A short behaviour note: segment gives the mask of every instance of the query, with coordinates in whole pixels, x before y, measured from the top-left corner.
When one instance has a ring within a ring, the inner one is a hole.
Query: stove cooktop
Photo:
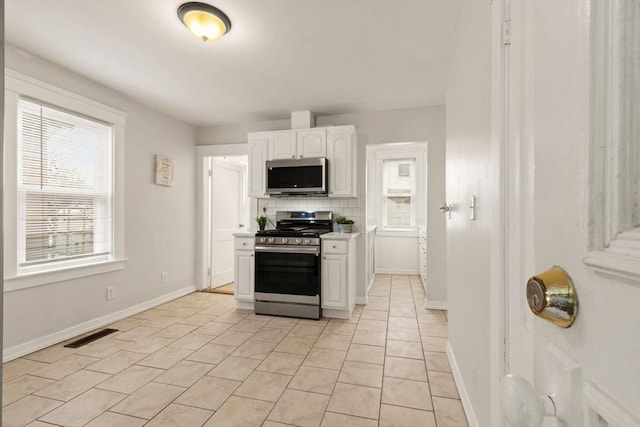
[[[331,232],[333,228],[332,217],[332,212],[324,211],[277,211],[276,216],[277,221],[275,229],[258,231],[255,236],[270,237],[292,237],[296,238],[301,237],[319,237],[319,235]]]
[[[330,230],[324,229],[273,229],[271,230],[264,230],[256,232],[256,236],[267,236],[290,237],[316,237],[322,234],[330,232]]]

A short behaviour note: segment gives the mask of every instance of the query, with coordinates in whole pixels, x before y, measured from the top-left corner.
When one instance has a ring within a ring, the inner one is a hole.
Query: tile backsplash
[[[258,199],[258,211],[256,215],[261,215],[266,208],[266,215],[273,224],[275,224],[276,211],[317,211],[324,210],[333,212],[334,216],[343,215],[355,221],[354,227],[354,231],[359,231],[364,224],[365,214],[364,198],[347,198],[343,199],[337,198],[315,198],[291,197],[289,198],[280,198]]]

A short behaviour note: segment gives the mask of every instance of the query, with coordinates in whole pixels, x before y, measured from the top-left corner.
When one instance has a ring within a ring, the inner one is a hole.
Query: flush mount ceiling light
[[[178,7],[177,13],[179,18],[194,36],[206,42],[212,42],[219,39],[231,29],[231,23],[227,15],[218,9],[208,4],[197,2],[187,2]]]

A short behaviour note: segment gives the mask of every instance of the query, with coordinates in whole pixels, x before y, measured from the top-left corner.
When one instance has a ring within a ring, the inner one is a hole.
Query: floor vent
[[[73,348],[78,348],[94,341],[108,335],[118,331],[117,329],[104,329],[97,332],[65,345],[64,347]]]

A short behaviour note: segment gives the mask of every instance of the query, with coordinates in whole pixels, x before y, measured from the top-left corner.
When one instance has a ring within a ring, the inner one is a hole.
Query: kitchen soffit
[[[221,40],[212,44],[197,42],[176,18],[176,11],[181,2],[172,0],[86,0],[5,0],[5,27],[7,43],[114,89],[181,120],[200,126],[283,119],[296,110],[310,110],[323,114],[338,114],[443,104],[447,53],[459,4],[453,0],[315,0],[301,1],[279,0],[222,0],[209,3],[225,11],[233,23],[233,29]]]

